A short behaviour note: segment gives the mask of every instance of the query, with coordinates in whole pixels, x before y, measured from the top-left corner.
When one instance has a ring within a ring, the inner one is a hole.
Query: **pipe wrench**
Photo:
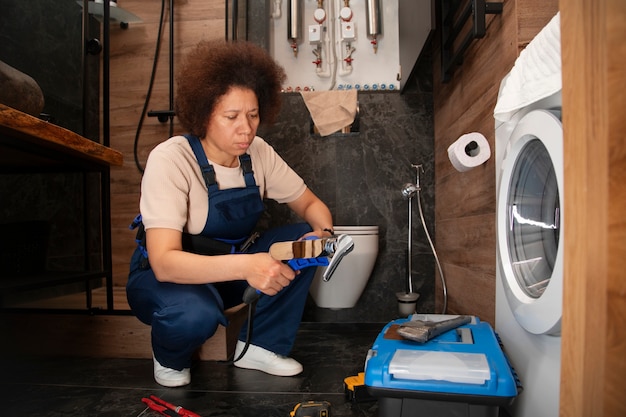
[[[327,267],[323,274],[323,281],[329,281],[343,257],[352,251],[354,247],[353,239],[349,235],[344,234],[328,238],[308,238],[303,240],[280,242],[275,243],[270,247],[269,252],[274,259],[284,261],[294,270],[298,270],[313,266],[325,266]],[[243,301],[247,304],[256,300],[260,295],[260,291],[250,287],[244,292]]]

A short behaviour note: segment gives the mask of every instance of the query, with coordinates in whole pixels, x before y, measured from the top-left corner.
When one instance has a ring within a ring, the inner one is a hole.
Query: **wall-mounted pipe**
[[[375,53],[377,52],[378,44],[377,37],[382,34],[381,16],[380,9],[380,0],[366,0],[366,28],[367,36],[372,39],[371,42]]]
[[[301,0],[289,0],[288,19],[288,32],[287,37],[292,49],[295,57],[297,56],[298,50],[298,42],[301,38],[302,14]]]

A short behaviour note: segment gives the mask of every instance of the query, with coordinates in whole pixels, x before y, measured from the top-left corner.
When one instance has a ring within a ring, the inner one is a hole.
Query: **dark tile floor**
[[[333,417],[350,416],[368,417],[378,415],[378,405],[376,401],[353,403],[344,398],[343,379],[362,371],[367,352],[385,323],[363,324],[337,324],[303,323],[291,355],[303,364],[305,372],[295,377],[277,377],[216,362],[197,362],[192,369],[192,383],[186,387],[170,389],[164,388],[155,383],[152,376],[152,361],[135,359],[39,358],[1,358],[0,364],[4,377],[0,383],[0,416],[7,417],[19,416],[42,417],[79,416],[83,417],[96,416],[159,417],[157,412],[145,409],[142,398],[154,395],[195,412],[202,416],[263,417],[287,417],[297,403],[310,400],[330,402]]]

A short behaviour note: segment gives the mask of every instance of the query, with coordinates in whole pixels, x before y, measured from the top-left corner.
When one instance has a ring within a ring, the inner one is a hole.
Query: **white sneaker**
[[[186,385],[191,382],[190,368],[185,368],[180,371],[170,368],[168,368],[160,364],[153,355],[154,371],[154,377],[156,382],[161,385],[167,387],[177,387]]]
[[[281,376],[295,376],[303,371],[302,365],[294,359],[280,355],[255,345],[250,344],[244,357],[234,363],[234,365],[241,368],[259,370],[272,375]],[[238,341],[236,345],[235,354],[235,358],[239,357],[245,346],[245,342]]]

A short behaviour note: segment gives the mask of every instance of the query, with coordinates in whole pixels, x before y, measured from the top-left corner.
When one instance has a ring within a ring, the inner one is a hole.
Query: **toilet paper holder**
[[[464,149],[467,156],[476,156],[479,152],[479,147],[477,142],[472,140],[472,141],[467,144]]]

